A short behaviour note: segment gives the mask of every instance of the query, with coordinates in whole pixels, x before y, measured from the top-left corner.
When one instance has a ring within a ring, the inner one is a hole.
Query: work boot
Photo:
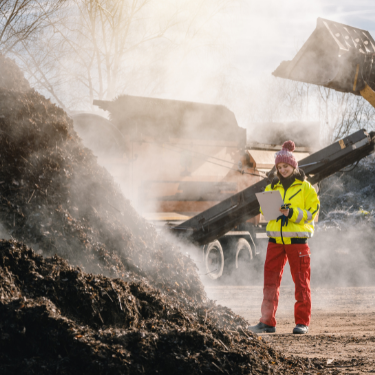
[[[293,334],[306,334],[308,332],[308,328],[310,327],[301,324],[297,324],[295,328],[293,330]]]
[[[274,333],[276,332],[276,328],[265,324],[261,322],[254,326],[248,326],[247,329],[255,333]]]

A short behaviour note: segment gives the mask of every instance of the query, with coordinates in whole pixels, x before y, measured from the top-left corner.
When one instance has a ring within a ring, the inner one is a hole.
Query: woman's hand
[[[282,208],[279,209],[282,214],[287,217],[288,217],[289,213],[289,209],[280,209]]]

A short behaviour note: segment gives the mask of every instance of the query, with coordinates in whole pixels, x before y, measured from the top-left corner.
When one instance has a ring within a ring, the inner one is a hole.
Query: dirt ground
[[[281,286],[279,307],[277,314],[277,332],[273,334],[265,334],[259,335],[274,347],[292,356],[325,358],[332,367],[332,373],[362,374],[367,373],[375,373],[375,287],[320,287],[312,288],[312,319],[308,335],[293,335],[292,330],[295,325],[293,312],[294,300],[294,286]],[[247,319],[250,324],[256,324],[260,316],[260,307],[262,299],[262,286],[210,286],[206,288],[208,295],[218,303],[229,307]]]

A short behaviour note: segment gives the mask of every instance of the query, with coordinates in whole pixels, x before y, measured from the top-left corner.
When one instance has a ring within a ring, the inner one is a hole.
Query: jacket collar
[[[303,170],[301,169],[299,169],[297,174],[295,176],[295,180],[291,185],[290,187],[301,184],[306,178],[306,176]],[[272,190],[273,189],[276,187],[283,187],[277,175],[273,178],[271,185]]]
[[[298,185],[301,185],[303,181],[299,180],[296,179],[290,186],[291,187]],[[280,181],[279,180],[275,186],[276,187],[280,187],[284,188]]]

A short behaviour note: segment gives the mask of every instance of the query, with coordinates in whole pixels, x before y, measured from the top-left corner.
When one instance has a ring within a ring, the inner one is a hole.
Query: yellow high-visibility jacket
[[[274,238],[278,244],[291,244],[291,238],[309,238],[313,236],[314,230],[314,219],[318,212],[320,206],[320,202],[318,198],[315,190],[309,182],[296,179],[286,191],[285,190],[280,181],[273,186],[271,184],[266,187],[265,191],[274,191],[279,190],[284,201],[284,204],[290,203],[293,210],[293,214],[288,220],[288,226],[282,226],[282,221],[270,220],[266,228],[268,237]]]

